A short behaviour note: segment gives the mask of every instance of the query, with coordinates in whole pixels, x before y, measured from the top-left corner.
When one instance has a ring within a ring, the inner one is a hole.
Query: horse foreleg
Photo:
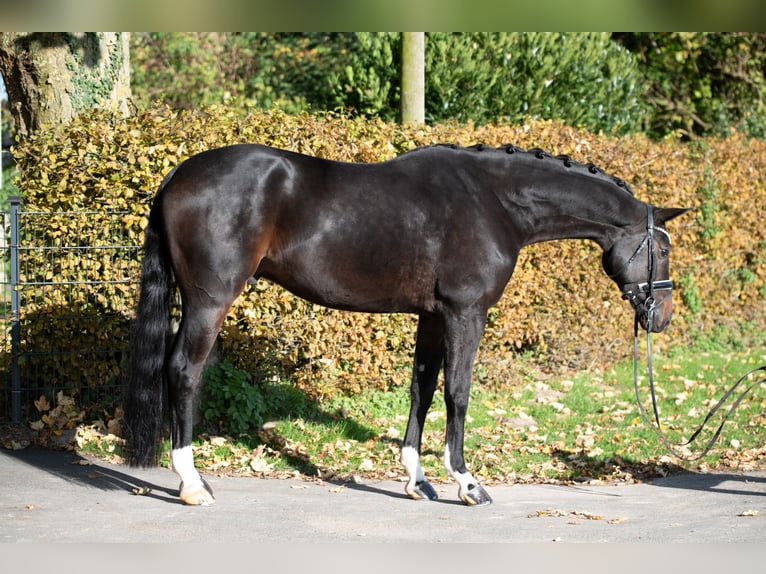
[[[203,367],[214,342],[226,311],[218,309],[186,310],[168,364],[168,386],[171,420],[171,467],[180,477],[180,498],[187,505],[211,505],[215,500],[211,488],[202,478],[194,466],[192,447],[194,401],[200,386]]]
[[[405,490],[411,498],[434,500],[438,498],[436,491],[426,479],[420,463],[422,433],[427,413],[430,407],[436,387],[439,372],[443,362],[444,350],[443,324],[439,318],[431,316],[423,316],[419,319],[411,388],[411,405],[408,424],[402,448],[401,459],[409,478]]]
[[[473,364],[481,337],[484,331],[486,316],[480,313],[451,318],[447,323],[445,370],[445,400],[447,412],[446,440],[444,458],[444,465],[447,472],[455,479],[459,486],[459,498],[468,505],[479,506],[491,504],[492,500],[488,493],[475,479],[466,467],[464,457],[464,427],[468,404]]]

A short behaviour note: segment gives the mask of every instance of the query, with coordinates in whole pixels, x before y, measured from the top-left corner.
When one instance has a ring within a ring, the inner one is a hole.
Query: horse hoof
[[[481,485],[478,484],[474,485],[470,485],[466,491],[460,493],[460,497],[466,505],[473,506],[486,506],[492,504],[492,499],[485,489]]]
[[[424,480],[422,481],[416,482],[414,487],[407,487],[406,490],[408,496],[415,500],[438,500],[438,495],[435,490],[428,481]]]
[[[215,502],[211,487],[203,479],[200,483],[195,483],[187,487],[182,482],[180,486],[180,498],[183,503],[187,505],[200,506],[208,506],[214,504]]]

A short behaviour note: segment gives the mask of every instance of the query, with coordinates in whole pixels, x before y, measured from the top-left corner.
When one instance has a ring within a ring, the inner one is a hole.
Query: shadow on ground
[[[177,489],[170,488],[141,479],[132,474],[130,467],[119,465],[94,465],[87,459],[73,452],[52,450],[34,446],[21,450],[3,450],[0,459],[7,457],[23,463],[79,486],[107,491],[124,491],[131,494],[141,492],[148,496],[167,502],[180,503]]]

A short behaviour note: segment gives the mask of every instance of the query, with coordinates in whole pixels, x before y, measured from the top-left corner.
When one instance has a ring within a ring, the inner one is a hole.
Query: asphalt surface
[[[321,483],[239,477],[206,476],[216,495],[216,504],[209,507],[186,507],[177,500],[178,479],[168,468],[136,469],[85,458],[72,453],[48,451],[32,447],[18,451],[0,450],[0,542],[380,542],[675,542],[716,543],[766,541],[766,471],[738,474],[679,474],[642,484],[591,486],[517,485],[488,487],[495,503],[483,508],[469,508],[458,502],[456,485],[436,485],[440,501],[412,501],[403,494],[403,483],[390,481],[353,484]],[[144,489],[144,495],[133,494],[134,489]]]

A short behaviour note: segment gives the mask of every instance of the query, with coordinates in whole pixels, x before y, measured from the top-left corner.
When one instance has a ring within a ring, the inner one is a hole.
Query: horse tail
[[[123,433],[125,440],[125,458],[130,466],[155,466],[159,459],[159,447],[162,440],[166,386],[166,374],[165,365],[169,337],[171,330],[170,313],[173,288],[173,276],[164,237],[164,227],[159,206],[161,198],[159,192],[145,229],[144,254],[141,272],[140,291],[135,320],[132,324],[127,392],[124,403]],[[160,192],[169,180],[169,175],[160,187]]]

